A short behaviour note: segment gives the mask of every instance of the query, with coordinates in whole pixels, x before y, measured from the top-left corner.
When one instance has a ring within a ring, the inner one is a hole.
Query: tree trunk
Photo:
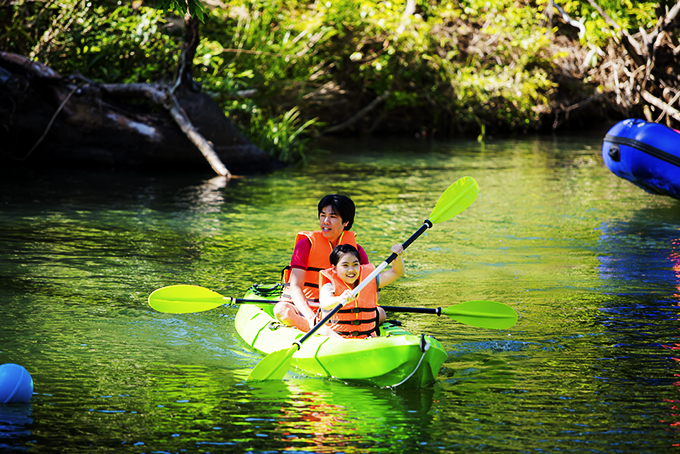
[[[184,19],[185,31],[183,49],[180,56],[180,61],[177,69],[176,80],[173,87],[174,92],[178,87],[182,87],[187,90],[194,91],[198,91],[193,80],[193,62],[200,39],[199,28],[200,22],[197,18],[187,14]]]

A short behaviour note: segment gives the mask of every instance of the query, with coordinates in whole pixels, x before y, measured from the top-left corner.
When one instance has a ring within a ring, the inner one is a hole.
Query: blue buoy
[[[29,401],[33,393],[33,381],[29,373],[23,366],[11,363],[7,363],[0,365],[0,403],[20,403]]]

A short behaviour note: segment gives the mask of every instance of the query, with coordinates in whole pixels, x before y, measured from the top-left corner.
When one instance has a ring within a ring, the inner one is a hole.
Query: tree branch
[[[661,33],[673,22],[674,22],[680,13],[680,1],[678,1],[669,11],[666,16],[662,20],[660,19],[655,28],[649,36],[650,41],[655,40],[657,36]]]
[[[392,93],[388,90],[381,95],[376,98],[370,103],[350,118],[344,122],[338,125],[333,126],[327,129],[323,134],[334,133],[343,131],[347,129],[356,123],[360,120],[367,114],[374,109],[392,94]]]
[[[672,107],[668,104],[646,91],[642,91],[641,95],[647,102],[656,107],[666,112],[668,116],[673,118],[678,121],[680,121],[680,111]]]
[[[193,91],[197,91],[192,77],[193,69],[193,62],[200,39],[199,34],[199,27],[200,21],[196,18],[187,13],[184,18],[185,34],[183,48],[180,57],[180,61],[178,66],[176,79],[171,90],[173,94],[179,86],[183,86],[188,89]]]
[[[638,66],[641,66],[647,64],[648,57],[648,53],[642,49],[639,43],[624,29],[617,23],[593,0],[587,0],[590,5],[597,10],[599,14],[603,17],[608,24],[618,30],[622,37],[622,41],[632,59],[633,59]]]
[[[21,158],[21,161],[25,161],[45,138],[52,126],[56,118],[71,97],[77,90],[79,86],[74,86],[64,100],[60,105],[52,117],[45,130],[41,136],[33,146],[23,158]]]
[[[550,7],[554,7],[558,11],[565,22],[573,27],[577,28],[579,31],[578,35],[580,40],[585,34],[586,30],[584,25],[580,22],[573,19],[558,5],[552,0],[549,4]]]
[[[598,93],[593,96],[585,99],[575,104],[569,106],[565,108],[560,107],[560,108],[555,109],[555,119],[552,127],[553,130],[557,129],[563,120],[560,120],[560,114],[563,113],[565,114],[565,120],[568,119],[570,112],[586,105],[602,97],[605,93]]]

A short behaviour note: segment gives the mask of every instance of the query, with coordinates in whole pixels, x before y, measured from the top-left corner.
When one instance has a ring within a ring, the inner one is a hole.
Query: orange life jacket
[[[295,244],[305,237],[309,239],[311,243],[311,248],[309,254],[303,287],[302,289],[307,299],[308,303],[317,303],[311,308],[316,311],[318,309],[319,295],[319,273],[330,266],[330,255],[332,251],[331,243],[324,237],[322,231],[301,231],[296,235]],[[284,283],[284,291],[279,301],[292,301],[290,294],[288,290],[290,279],[291,269],[288,265],[283,271],[282,279]],[[349,244],[357,248],[356,238],[354,232],[344,230],[337,244]]]
[[[328,321],[328,326],[343,337],[362,338],[377,335],[377,322],[378,318],[377,305],[378,298],[377,283],[370,283],[360,291],[355,300],[348,303]],[[352,289],[349,285],[343,282],[332,267],[320,272],[319,283],[320,287],[329,282],[333,284],[334,294],[338,296],[348,289]],[[357,285],[375,269],[374,265],[361,265]],[[321,309],[321,317],[333,309]]]

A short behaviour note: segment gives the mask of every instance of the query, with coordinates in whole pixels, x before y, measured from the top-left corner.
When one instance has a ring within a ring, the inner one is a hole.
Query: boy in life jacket
[[[376,277],[375,284],[371,283],[364,287],[354,299],[348,300],[341,310],[336,313],[328,322],[327,326],[331,331],[325,334],[335,337],[362,338],[378,335],[378,327],[386,318],[384,310],[377,305],[379,298],[379,289],[395,281],[404,274],[404,263],[402,258],[403,248],[401,244],[396,244],[390,250],[398,256],[392,263],[392,268],[384,271]],[[340,303],[344,298],[349,298],[352,291],[366,277],[376,268],[372,264],[360,265],[360,255],[357,249],[351,245],[342,244],[335,247],[330,256],[331,267],[321,272],[319,281],[320,289],[319,297],[320,301],[319,318],[323,317]]]
[[[295,246],[290,264],[284,271],[283,278],[285,287],[279,302],[273,308],[274,314],[283,324],[296,327],[305,333],[316,324],[319,301],[319,273],[330,266],[329,257],[334,247],[340,244],[350,244],[355,245],[361,256],[363,265],[369,263],[367,254],[356,242],[355,234],[351,231],[355,215],[355,204],[349,197],[338,194],[330,194],[323,197],[318,204],[318,215],[319,229],[315,231],[303,231],[298,233],[295,240]],[[327,330],[323,327],[319,333],[324,334]]]

